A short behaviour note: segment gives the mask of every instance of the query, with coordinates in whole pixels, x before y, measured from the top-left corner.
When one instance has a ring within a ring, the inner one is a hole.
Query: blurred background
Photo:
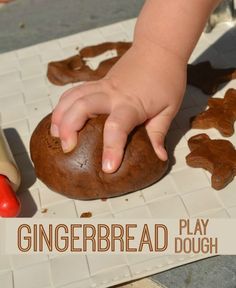
[[[145,0],[65,0],[15,0],[6,4],[0,4],[0,53],[21,48],[41,42],[64,36],[93,28],[106,25],[127,19],[132,18],[137,16]]]

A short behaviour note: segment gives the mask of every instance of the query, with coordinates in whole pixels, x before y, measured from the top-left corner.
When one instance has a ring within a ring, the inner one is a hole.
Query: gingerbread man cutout
[[[205,111],[202,112],[198,115],[192,119],[191,127],[194,128],[205,129],[212,128],[216,128],[223,136],[228,137],[233,135],[234,131],[234,123],[236,120],[236,89],[229,89],[226,93],[223,99],[219,98],[209,98],[208,103],[209,108]]]
[[[210,139],[208,135],[204,134],[199,134],[192,137],[188,140],[188,143],[191,153],[186,156],[186,161],[189,166],[198,168],[202,168],[208,170],[212,175],[211,180],[211,184],[214,189],[219,190],[225,187],[229,183],[233,180],[236,175],[236,151],[234,147],[231,142],[227,140],[215,139],[214,140]]]

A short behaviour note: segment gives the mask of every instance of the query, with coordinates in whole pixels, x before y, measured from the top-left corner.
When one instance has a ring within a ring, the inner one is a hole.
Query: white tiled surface
[[[14,287],[17,288],[23,288],[21,287],[28,288],[45,288],[50,286],[51,282],[50,264],[51,263],[43,261],[45,262],[40,262],[33,265],[30,265],[20,269],[15,269],[13,273],[14,277]]]
[[[89,274],[88,265],[87,261],[86,256],[82,255],[78,256],[74,255],[68,255],[60,257],[56,257],[50,260],[51,272],[52,280],[54,284],[57,288],[57,286],[65,285],[72,282],[77,282],[84,279],[89,278]],[[67,267],[70,269],[65,269],[65,267]]]
[[[200,169],[189,168],[185,162],[185,157],[189,152],[186,141],[193,135],[198,134],[202,130],[189,130],[188,118],[205,108],[207,98],[201,91],[193,87],[188,87],[182,107],[171,127],[167,140],[170,153],[174,155],[175,159],[171,158],[172,168],[169,174],[159,182],[144,190],[104,201],[99,200],[89,201],[73,201],[51,191],[42,183],[36,179],[29,159],[28,146],[31,133],[43,116],[50,112],[62,93],[72,85],[61,87],[53,86],[46,78],[46,65],[48,61],[68,57],[77,53],[78,48],[107,41],[132,40],[133,31],[135,20],[131,20],[85,32],[0,55],[0,111],[2,115],[2,126],[5,130],[6,135],[22,174],[22,183],[19,195],[22,202],[22,217],[79,217],[84,212],[91,212],[93,217],[112,218],[151,218],[164,218],[202,216],[219,218],[236,217],[236,179],[222,191],[214,191],[210,186],[210,174]],[[51,287],[76,288],[108,287],[112,285],[153,274],[179,265],[200,259],[199,255],[192,257],[142,255],[107,255],[51,256],[13,256],[9,257],[0,255],[0,287],[8,288],[47,288]],[[202,35],[200,40],[191,57],[191,61],[200,61],[209,59],[215,64],[223,66],[236,66],[235,48],[236,40],[236,31],[232,24],[219,24],[211,33]],[[215,96],[222,97],[227,88],[236,86],[235,79],[221,89]],[[222,137],[215,129],[206,131],[212,138]],[[89,62],[94,68],[99,58]],[[236,144],[236,135],[228,139]],[[107,52],[103,57],[110,57],[113,52]]]

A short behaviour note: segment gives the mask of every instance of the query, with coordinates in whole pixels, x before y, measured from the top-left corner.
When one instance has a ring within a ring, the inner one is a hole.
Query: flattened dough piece
[[[100,79],[105,76],[110,69],[131,46],[131,42],[107,42],[92,46],[85,47],[81,50],[78,55],[76,55],[64,60],[51,62],[48,65],[47,77],[53,84],[58,85],[64,85],[70,83],[74,83],[82,81],[91,81]],[[98,68],[94,70],[89,67],[86,63],[86,58],[89,58],[97,56],[109,50],[116,50],[118,56],[103,61],[99,64]]]

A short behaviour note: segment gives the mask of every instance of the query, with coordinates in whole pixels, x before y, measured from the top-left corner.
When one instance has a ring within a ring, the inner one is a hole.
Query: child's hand
[[[170,52],[151,43],[142,43],[141,45],[135,44],[128,51],[110,71],[105,78],[98,81],[85,83],[69,90],[63,94],[53,113],[52,120],[51,132],[53,136],[60,137],[64,152],[69,152],[75,147],[77,140],[77,133],[84,125],[87,120],[99,114],[109,114],[104,128],[103,171],[110,173],[116,171],[121,163],[128,135],[135,126],[145,122],[146,129],[154,149],[158,157],[163,160],[167,160],[167,154],[164,148],[164,139],[171,123],[180,106],[184,92],[186,83],[186,63],[178,57]]]
[[[167,154],[164,148],[164,138],[175,115],[181,103],[186,83],[186,72],[187,62],[210,14],[220,0],[191,0],[177,0],[173,1],[153,0],[147,0],[144,5],[135,27],[134,44],[130,49],[111,70],[103,80],[87,83],[67,91],[62,97],[53,114],[51,131],[52,135],[61,137],[62,147],[65,152],[72,150],[76,144],[77,138],[77,131],[83,127],[88,118],[95,117],[99,114],[109,114],[104,129],[103,170],[107,172],[114,172],[119,166],[122,160],[124,149],[128,135],[135,126],[144,122],[146,123],[146,129],[156,154],[163,160],[167,160]]]

